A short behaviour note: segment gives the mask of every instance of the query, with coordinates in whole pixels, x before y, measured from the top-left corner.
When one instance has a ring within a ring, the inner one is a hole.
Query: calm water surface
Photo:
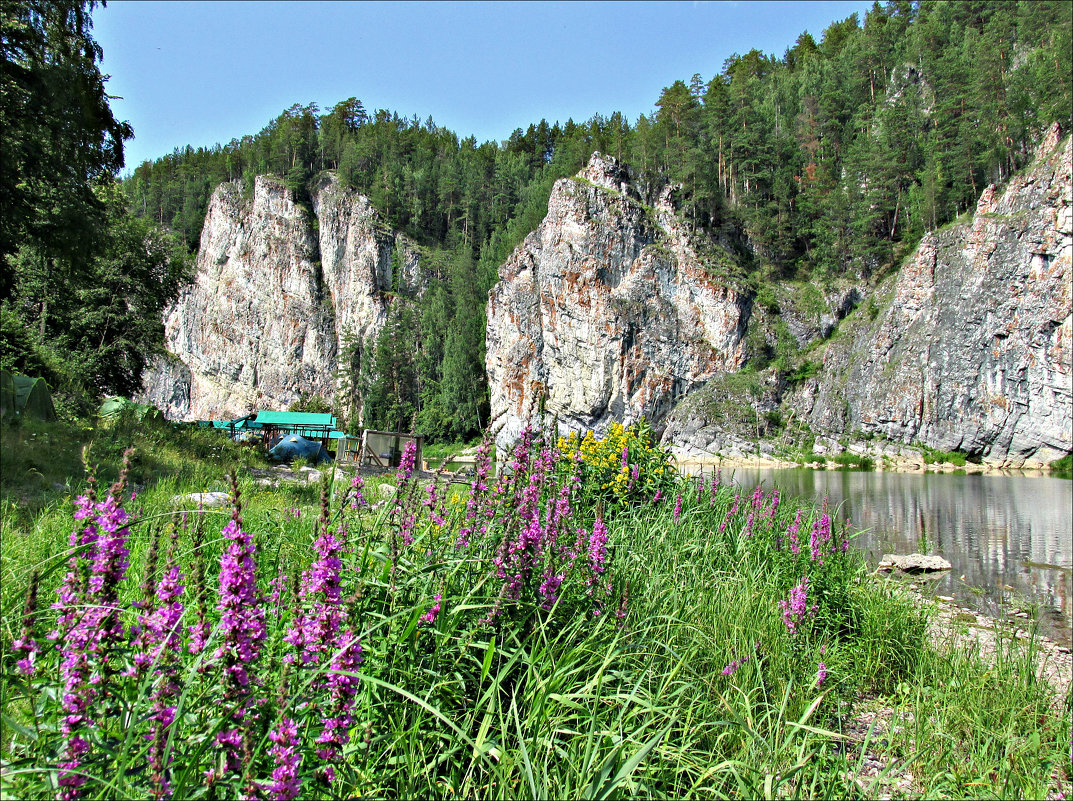
[[[928,584],[939,594],[952,596],[962,603],[993,615],[1006,608],[1036,603],[1041,608],[1041,624],[1046,633],[1068,646],[1073,638],[1073,612],[1070,599],[1073,582],[1073,483],[1066,479],[1009,475],[965,475],[737,468],[723,471],[723,482],[730,480],[750,491],[760,482],[767,488],[778,487],[781,494],[821,500],[826,495],[832,507],[859,533],[855,541],[874,565],[884,553],[940,553],[954,568]]]

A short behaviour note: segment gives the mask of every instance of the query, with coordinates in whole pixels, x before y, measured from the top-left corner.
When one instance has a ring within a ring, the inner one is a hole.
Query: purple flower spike
[[[746,663],[751,659],[751,655],[747,655],[741,659],[733,660],[723,668],[722,675],[727,676],[731,676]]]
[[[35,655],[43,650],[33,637],[34,617],[37,610],[38,573],[35,569],[32,574],[23,613],[23,625],[20,637],[13,642],[12,649],[17,654],[23,655],[16,661],[16,666],[19,672],[26,676],[31,676],[34,671],[34,665]]]
[[[64,686],[61,704],[64,712],[60,726],[65,742],[58,780],[61,800],[80,798],[86,778],[76,772],[90,748],[89,742],[80,734],[95,725],[91,714],[105,674],[110,646],[122,639],[124,629],[117,602],[119,583],[124,580],[128,561],[127,539],[129,518],[117,501],[126,474],[121,471],[121,479],[103,501],[94,503],[92,493],[79,498],[74,516],[76,520],[95,520],[78,532],[72,533],[71,542],[74,547],[88,546],[81,556],[72,558],[70,571],[60,590],[59,619],[54,638],[60,641],[61,659],[60,671]],[[88,584],[83,588],[81,578],[84,562],[92,564]],[[125,454],[124,471],[129,454]]]
[[[256,680],[250,672],[258,660],[266,634],[264,603],[257,590],[255,548],[252,537],[242,529],[241,508],[236,480],[232,473],[232,495],[234,503],[232,518],[222,531],[226,544],[221,557],[218,605],[223,642],[214,655],[216,659],[223,659],[224,704],[234,708],[232,719],[242,726],[249,708],[250,699]],[[226,768],[228,772],[238,771],[242,767],[241,755],[246,746],[247,733],[244,728],[236,728],[218,734],[217,739],[226,752]]]
[[[824,662],[819,663],[816,678],[816,685],[817,687],[821,686],[828,676],[826,667]]]
[[[302,758],[296,722],[284,716],[276,728],[269,733],[269,738],[273,743],[270,752],[276,766],[272,773],[272,782],[266,787],[273,801],[291,801],[299,796],[301,789],[301,780],[299,774]]]
[[[802,509],[798,508],[793,522],[788,530],[788,534],[790,539],[790,548],[794,556],[799,555],[801,550],[799,538],[799,529],[802,517]]]
[[[773,490],[768,511],[768,516],[769,520],[774,520],[776,516],[780,501],[780,496],[777,488]]]
[[[762,486],[758,485],[755,489],[752,498],[752,507],[757,510],[762,504],[764,496]]]
[[[607,530],[601,517],[597,516],[589,542],[588,553],[590,566],[594,575],[603,573],[605,569],[607,556],[606,552]]]
[[[426,613],[421,616],[420,621],[430,625],[434,624],[436,618],[441,609],[441,594],[437,593],[434,597],[434,604]]]
[[[361,682],[359,678],[346,674],[356,672],[362,660],[362,648],[356,637],[348,630],[340,637],[339,642],[344,644],[340,651],[333,656],[326,682],[330,697],[328,708],[330,714],[325,718],[323,731],[316,741],[321,746],[316,752],[319,759],[332,762],[341,756],[343,747],[350,741],[349,731],[353,723],[352,707]],[[334,770],[328,765],[325,774],[329,784],[334,780]]]
[[[799,584],[792,588],[788,600],[780,600],[778,604],[783,613],[782,618],[791,635],[796,634],[798,626],[802,624],[806,617],[811,617],[816,614],[818,607],[815,603],[810,607],[807,600],[808,584],[808,578],[804,577]]]
[[[538,589],[543,598],[541,605],[545,610],[549,610],[553,608],[558,599],[558,595],[561,584],[565,577],[565,572],[561,571],[557,573],[549,568],[544,574],[542,583]]]
[[[369,505],[363,494],[365,487],[363,479],[359,476],[355,475],[351,482],[352,497],[350,506],[352,510]]]

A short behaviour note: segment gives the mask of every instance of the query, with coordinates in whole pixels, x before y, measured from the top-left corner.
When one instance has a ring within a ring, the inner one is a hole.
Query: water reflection
[[[860,534],[855,540],[874,564],[885,553],[937,552],[953,564],[953,569],[934,583],[936,591],[994,615],[1001,604],[1014,605],[1034,602],[1051,611],[1044,622],[1048,634],[1070,645],[1073,614],[1070,603],[1073,563],[1070,522],[1073,518],[1073,485],[1065,479],[1001,475],[966,475],[739,468],[724,471],[723,476],[750,491],[758,483],[801,497],[822,499],[825,495]]]

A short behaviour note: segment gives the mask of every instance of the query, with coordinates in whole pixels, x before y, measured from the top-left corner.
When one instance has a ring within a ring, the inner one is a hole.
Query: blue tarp
[[[317,464],[331,461],[331,457],[320,442],[307,439],[298,435],[286,435],[273,447],[268,452],[270,457],[278,461],[289,462],[297,458],[307,459]]]

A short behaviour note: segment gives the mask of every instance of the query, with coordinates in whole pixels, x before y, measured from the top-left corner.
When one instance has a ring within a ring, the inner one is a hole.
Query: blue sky
[[[94,12],[94,35],[104,51],[103,72],[111,76],[107,84],[116,116],[133,124],[136,138],[126,145],[127,170],[184,145],[208,146],[258,131],[291,104],[314,102],[324,109],[355,95],[370,113],[379,107],[433,121],[464,136],[500,141],[540,120],[582,122],[597,113],[623,112],[631,122],[652,111],[663,87],[698,73],[707,81],[721,70],[726,57],[754,48],[780,56],[807,29],[818,41],[828,25],[856,11],[863,18],[870,2],[166,2],[114,0]]]

